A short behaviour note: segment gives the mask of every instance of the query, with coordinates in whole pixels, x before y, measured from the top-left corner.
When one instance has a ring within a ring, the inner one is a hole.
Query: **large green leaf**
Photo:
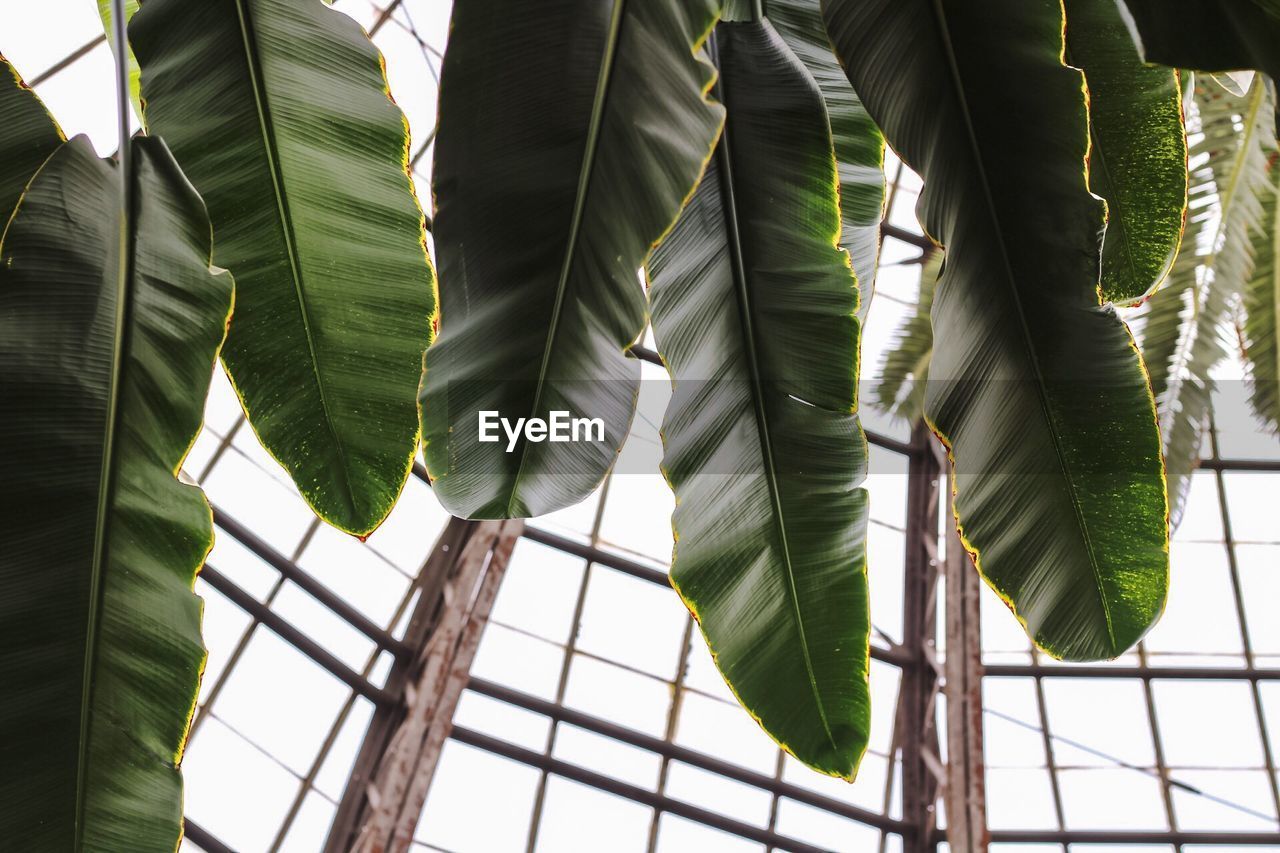
[[[936,285],[943,263],[943,252],[935,251],[923,260],[916,303],[912,314],[905,319],[896,331],[894,340],[883,355],[879,371],[879,381],[875,389],[875,405],[885,413],[913,424],[923,416],[925,395],[933,346],[933,335],[930,316],[936,290]]]
[[[1245,354],[1249,369],[1250,401],[1254,411],[1272,433],[1280,432],[1280,341],[1277,334],[1280,317],[1280,220],[1277,216],[1277,195],[1280,191],[1280,169],[1273,163],[1270,168],[1268,185],[1261,193],[1261,226],[1253,235],[1254,270],[1244,292],[1245,320]]]
[[[1274,79],[1280,78],[1280,2],[1276,0],[1183,0],[1174,4],[1167,0],[1116,0],[1123,3],[1121,11],[1146,61],[1179,68],[1213,72],[1228,72],[1252,69],[1264,72]],[[1239,87],[1241,79],[1232,81]]]
[[[932,310],[934,342],[925,412],[954,458],[954,509],[966,544],[987,581],[1006,600],[1037,643],[1053,656],[1078,660],[1115,657],[1137,641],[1161,613],[1167,590],[1166,502],[1153,400],[1131,335],[1110,307],[1099,304],[1100,241],[1104,207],[1086,188],[1088,129],[1082,73],[1063,65],[1063,14],[1059,0],[994,0],[979,4],[954,0],[823,0],[828,31],[855,89],[895,150],[925,181],[917,210],[924,227],[948,252]]]
[[[1191,182],[1192,207],[1183,247],[1165,286],[1148,301],[1144,315],[1142,349],[1157,402],[1167,471],[1171,523],[1176,526],[1181,519],[1192,474],[1199,463],[1201,446],[1215,386],[1211,371],[1227,356],[1233,309],[1253,270],[1250,235],[1263,214],[1258,191],[1267,189],[1267,148],[1271,144],[1270,107],[1264,82],[1259,78],[1245,97],[1237,97],[1216,86],[1196,85]]]
[[[80,136],[60,148],[39,171],[24,196],[0,247],[0,399],[6,401],[0,431],[0,534],[5,544],[0,563],[0,736],[4,766],[0,779],[0,836],[9,850],[172,852],[182,828],[181,757],[205,655],[200,638],[201,605],[191,588],[212,542],[211,511],[198,488],[178,482],[177,472],[200,427],[205,396],[232,302],[231,278],[210,270],[210,226],[202,204],[158,138],[134,140],[133,215],[123,224],[120,175]]]
[[[723,675],[747,709],[784,748],[819,771],[852,779],[866,745],[869,725],[868,660],[869,625],[865,544],[868,494],[858,486],[866,473],[867,445],[855,412],[859,330],[856,285],[845,253],[840,250],[836,167],[819,89],[768,22],[721,23],[715,34],[727,120],[724,136],[696,194],[650,262],[651,307],[656,343],[673,376],[674,393],[664,420],[664,470],[676,495],[672,582],[700,624]]]
[[[865,321],[871,303],[880,246],[880,226],[885,206],[884,138],[855,94],[833,53],[821,17],[820,0],[768,0],[766,7],[767,16],[789,47],[804,64],[821,89],[831,129],[840,182],[841,245],[849,254],[860,289],[860,319]]]
[[[238,308],[222,355],[254,429],[268,451],[285,466],[309,504],[326,520],[349,533],[368,534],[387,515],[409,474],[418,436],[417,392],[435,305],[433,274],[425,253],[423,219],[409,179],[407,125],[389,95],[380,54],[353,20],[315,0],[144,0],[130,24],[130,39],[141,67],[145,124],[165,138],[208,205],[216,233],[215,261],[238,277]]]
[[[714,71],[695,56],[719,10],[716,0],[650,0],[646,2],[558,0],[524,4],[486,0],[455,3],[442,76],[439,137],[435,148],[433,235],[442,270],[442,327],[427,357],[423,401],[426,464],[441,502],[454,514],[472,518],[540,515],[582,500],[598,485],[616,458],[634,415],[640,368],[626,348],[638,339],[645,324],[644,297],[637,274],[650,249],[668,229],[699,178],[724,115],[706,96]],[[517,447],[479,442],[478,413],[488,410],[513,421],[561,412],[603,421],[603,442],[518,442]]]
[[[1090,189],[1108,202],[1108,221],[1103,249],[1101,284],[1104,298],[1117,303],[1140,299],[1164,280],[1177,253],[1187,198],[1187,153],[1181,107],[1181,92],[1176,70],[1145,65],[1135,48],[1115,0],[1066,0],[1066,63],[1083,69],[1089,92],[1089,119],[1092,142],[1089,158]]]
[[[0,53],[0,235],[2,235],[10,217],[25,187],[40,166],[64,140],[63,134],[38,97],[24,82],[12,65]]]
[[[139,80],[140,73],[136,58],[127,44],[125,59],[128,65],[128,88],[131,101],[138,116],[142,116],[142,108],[140,99]],[[106,36],[109,43],[119,62],[119,52],[115,43],[112,10],[112,0],[97,0],[98,11],[103,23]],[[125,16],[126,20],[130,19],[139,8],[139,0],[125,0]]]

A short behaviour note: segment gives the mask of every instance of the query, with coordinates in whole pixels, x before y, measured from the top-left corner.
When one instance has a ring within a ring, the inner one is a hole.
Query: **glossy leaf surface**
[[[934,344],[925,414],[951,451],[954,468],[954,509],[964,538],[986,580],[1007,601],[1034,640],[1053,656],[1080,660],[1116,657],[1142,637],[1163,609],[1168,565],[1165,494],[1153,402],[1132,337],[1112,309],[1098,303],[1103,204],[1088,192],[1085,162],[1088,129],[1082,73],[1063,65],[1063,16],[1058,0],[1000,0],[981,4],[944,0],[823,0],[828,31],[854,87],[893,148],[925,181],[917,211],[926,230],[948,253],[932,310]]]
[[[380,55],[353,19],[311,0],[145,0],[130,24],[130,39],[139,62],[147,128],[162,135],[207,203],[216,233],[215,260],[238,278],[237,310],[222,357],[255,431],[269,452],[285,466],[308,503],[328,522],[353,534],[368,534],[387,515],[408,476],[418,437],[417,392],[434,310],[433,272],[425,254],[423,218],[407,172],[407,125],[389,95]]]
[[[664,469],[676,495],[672,582],[697,618],[723,675],[747,709],[786,750],[824,773],[853,778],[867,742],[869,696],[867,680],[869,627],[865,546],[868,495],[859,486],[865,476],[867,445],[855,412],[859,329],[856,286],[845,253],[840,250],[836,169],[819,91],[804,67],[767,22],[722,23],[716,31],[723,101],[729,113],[724,136],[698,190],[650,262],[652,316],[656,343],[672,374],[675,390],[664,420]]]
[[[0,234],[1,236],[25,187],[37,170],[64,140],[63,134],[38,97],[25,83],[9,62],[0,53]]]
[[[232,304],[231,276],[210,271],[210,227],[202,204],[158,138],[134,141],[133,217],[122,226],[119,175],[82,136],[62,146],[39,171],[25,195],[0,248],[0,396],[6,407],[0,429],[0,533],[6,545],[0,560],[0,730],[0,835],[12,850],[169,852],[178,844],[182,825],[182,783],[178,768],[205,658],[200,636],[201,605],[191,588],[213,540],[211,511],[200,491],[175,477],[201,425],[204,400]]]
[[[642,3],[565,0],[518,4],[493,0],[456,3],[442,75],[439,136],[435,148],[433,236],[441,267],[442,309],[440,337],[427,356],[423,398],[425,457],[437,497],[455,515],[476,518],[537,516],[580,501],[596,487],[614,462],[634,415],[640,368],[626,348],[638,339],[645,324],[644,295],[637,274],[650,249],[667,231],[699,178],[721,124],[724,111],[705,97],[714,71],[695,55],[714,21],[720,5],[712,0],[657,0]],[[479,412],[492,411],[512,421],[562,412],[603,421],[604,442],[519,442],[508,454],[505,443],[479,442]]]
[[[819,0],[771,0],[765,5],[768,19],[813,77],[822,93],[832,134],[840,181],[841,245],[849,254],[860,289],[860,319],[865,321],[873,292],[880,245],[880,225],[885,206],[884,138],[855,94],[836,59],[823,25]]]
[[[1212,374],[1231,348],[1233,310],[1253,272],[1251,232],[1257,228],[1263,213],[1258,192],[1267,190],[1267,151],[1271,138],[1271,104],[1260,78],[1243,98],[1235,96],[1214,84],[1196,83],[1195,143],[1192,148],[1191,195],[1194,203],[1181,251],[1165,286],[1147,302],[1143,327],[1142,349],[1157,402],[1167,474],[1171,524],[1176,526],[1181,520],[1193,472],[1198,465],[1216,383]]]
[[[1089,93],[1088,110],[1092,144],[1089,155],[1089,188],[1108,202],[1108,221],[1103,247],[1101,284],[1105,300],[1124,303],[1142,298],[1166,277],[1178,249],[1187,197],[1187,155],[1178,76],[1174,70],[1144,64],[1114,0],[1064,0],[1067,18],[1065,63],[1083,69]]]

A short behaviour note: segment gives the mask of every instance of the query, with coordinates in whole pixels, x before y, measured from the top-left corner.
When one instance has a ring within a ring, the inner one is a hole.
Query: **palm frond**
[[[1148,300],[1143,318],[1142,348],[1157,404],[1167,474],[1171,522],[1176,525],[1181,517],[1190,476],[1196,466],[1214,387],[1212,371],[1226,357],[1233,309],[1254,270],[1254,249],[1250,234],[1259,228],[1264,216],[1262,194],[1268,190],[1268,153],[1273,147],[1271,97],[1260,76],[1243,98],[1197,80],[1190,120],[1190,210],[1181,252],[1164,287]]]
[[[930,316],[937,280],[943,266],[943,252],[938,250],[931,253],[923,260],[919,288],[914,313],[903,321],[895,333],[891,347],[882,356],[879,368],[880,379],[875,389],[872,402],[879,409],[892,417],[914,423],[923,415],[924,397],[933,346],[933,335]]]

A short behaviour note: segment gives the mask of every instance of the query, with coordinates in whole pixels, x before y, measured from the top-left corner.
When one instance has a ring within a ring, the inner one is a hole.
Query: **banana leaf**
[[[768,19],[813,77],[822,92],[832,134],[840,180],[841,246],[847,251],[859,285],[860,296],[859,319],[865,323],[873,294],[880,244],[880,228],[886,197],[884,170],[884,139],[850,85],[833,53],[822,20],[819,0],[769,0],[766,11]]]
[[[238,277],[238,306],[222,357],[253,429],[269,453],[283,465],[312,509],[335,527],[363,537],[376,528],[389,512],[407,479],[419,438],[417,392],[435,309],[433,273],[426,255],[422,215],[409,177],[407,124],[389,94],[381,56],[353,19],[314,0],[143,0],[128,29],[140,68],[144,124],[164,137],[207,204],[216,234],[215,262]]]
[[[2,235],[25,187],[37,170],[65,139],[61,130],[38,98],[8,61],[0,53],[0,135],[0,235]]]
[[[695,55],[720,11],[715,0],[656,0],[640,3],[563,0],[518,4],[494,0],[455,3],[441,79],[439,134],[435,147],[433,236],[440,265],[442,310],[440,336],[427,356],[423,395],[425,460],[436,494],[451,513],[468,518],[526,517],[547,513],[585,499],[611,469],[634,416],[640,373],[639,362],[627,352],[645,326],[644,296],[638,273],[651,248],[671,226],[702,172],[723,119],[723,110],[706,99],[714,71]],[[553,443],[520,438],[514,447],[481,441],[480,414],[486,410],[508,420],[550,419],[557,410],[571,418],[599,418],[604,440]]]
[[[158,137],[135,139],[127,217],[118,167],[97,158],[88,140],[80,136],[57,149],[32,180],[0,245],[0,396],[6,408],[0,423],[0,490],[0,656],[0,836],[9,850],[173,852],[182,831],[182,783],[179,766],[205,657],[200,635],[201,605],[192,586],[212,542],[212,514],[199,488],[179,482],[176,475],[201,425],[205,396],[232,304],[230,275],[210,268],[210,227],[203,205]]]
[[[655,342],[672,375],[674,390],[663,424],[664,471],[676,495],[672,582],[699,623],[722,674],[744,706],[785,750],[823,773],[853,779],[867,743],[869,720],[868,660],[869,624],[865,548],[868,496],[860,486],[866,474],[867,444],[855,411],[859,332],[856,282],[839,240],[838,176],[820,89],[767,20],[719,24],[714,35],[728,124],[696,194],[648,265]]]
[[[1059,0],[1000,0],[979,4],[949,0],[823,0],[827,30],[855,89],[890,144],[925,181],[917,210],[925,231],[947,250],[932,310],[934,345],[925,407],[927,419],[949,448],[953,465],[953,506],[962,538],[984,578],[1008,604],[1034,641],[1052,656],[1079,661],[1115,657],[1137,642],[1160,615],[1167,593],[1168,547],[1165,490],[1153,399],[1132,336],[1111,307],[1100,304],[1099,286],[1104,204],[1088,192],[1088,126],[1083,74],[1062,64],[1064,16]]]
[[[1089,155],[1090,189],[1108,202],[1108,222],[1103,246],[1101,283],[1104,299],[1119,303],[1137,301],[1156,288],[1167,275],[1178,251],[1187,199],[1187,152],[1178,75],[1174,70],[1145,64],[1135,48],[1115,0],[1066,0],[1066,63],[1084,71],[1089,94],[1088,109],[1092,144]]]

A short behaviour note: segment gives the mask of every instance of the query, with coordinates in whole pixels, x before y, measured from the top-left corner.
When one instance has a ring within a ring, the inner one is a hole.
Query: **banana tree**
[[[203,403],[232,304],[232,278],[211,266],[210,226],[204,206],[159,138],[136,138],[123,149],[120,164],[100,160],[83,136],[61,143],[59,130],[5,62],[0,78],[0,149],[25,155],[4,158],[0,200],[11,207],[0,246],[0,395],[6,411],[0,434],[0,527],[5,544],[0,572],[0,746],[2,761],[0,831],[7,845],[20,850],[173,850],[182,829],[180,762],[205,656],[200,635],[201,604],[191,588],[212,542],[212,512],[198,488],[178,481],[177,473],[202,423]]]
[[[393,507],[420,442],[436,494],[452,513],[475,518],[541,515],[581,501],[608,475],[633,419],[640,367],[630,353],[649,321],[675,387],[664,425],[664,470],[677,496],[672,581],[698,620],[730,687],[779,744],[819,771],[852,779],[868,739],[865,439],[858,418],[859,337],[876,271],[885,139],[925,181],[917,214],[934,242],[920,304],[878,396],[926,417],[952,453],[956,521],[976,565],[1047,653],[1076,660],[1116,657],[1148,631],[1164,604],[1168,555],[1164,450],[1172,485],[1184,481],[1220,328],[1241,300],[1259,411],[1276,411],[1276,180],[1268,168],[1270,102],[1261,77],[1245,95],[1199,94],[1192,199],[1214,196],[1218,218],[1197,211],[1178,255],[1189,182],[1177,71],[1143,64],[1131,28],[1151,53],[1170,15],[1129,0],[1130,21],[1108,0],[756,0],[457,2],[443,67],[432,196],[441,306],[408,164],[406,122],[390,97],[380,55],[354,21],[314,0],[115,0],[111,14],[130,15],[128,46],[113,40],[121,68],[135,55],[145,138],[123,146],[118,168],[63,136],[8,67],[0,78],[0,255],[0,393],[28,415],[0,428],[0,471],[24,486],[4,495],[7,551],[0,579],[4,742],[15,744],[1,827],[25,849],[172,849],[180,826],[177,767],[199,672],[198,605],[189,588],[209,543],[208,512],[197,492],[173,479],[192,438],[230,304],[229,268],[241,287],[222,358],[257,435],[320,516],[344,531],[367,536]],[[541,419],[558,410],[601,420],[602,441],[548,443],[527,432],[509,448],[482,440],[482,414]],[[1270,42],[1251,40],[1239,61],[1166,59],[1176,64],[1271,69]],[[1146,366],[1115,306],[1146,300]],[[1246,6],[1219,0],[1223,21]]]

